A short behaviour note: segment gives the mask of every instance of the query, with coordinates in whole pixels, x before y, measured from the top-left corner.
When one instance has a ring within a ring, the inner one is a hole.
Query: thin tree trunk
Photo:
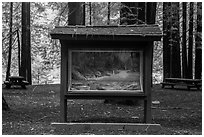
[[[32,84],[32,76],[31,72],[32,74],[31,69],[31,42],[30,27],[30,2],[25,3],[27,4],[27,11],[26,9],[27,15],[27,19],[26,17],[27,22],[27,26],[26,33],[27,37],[26,39],[28,48],[27,53],[27,65],[26,63],[27,69],[27,82],[28,80],[29,84]]]
[[[164,2],[163,5],[163,30],[164,34],[163,41],[163,78],[166,79],[164,78],[169,78],[170,76],[170,40],[169,42],[170,36],[170,30],[169,32],[170,28],[169,18],[170,16],[169,7],[171,7],[171,3],[169,2]]]
[[[20,63],[21,59],[20,58],[20,43],[19,30],[17,30],[17,32],[15,33],[17,33],[18,47],[18,65],[19,75],[20,77],[20,72],[21,68]]]
[[[89,2],[89,18],[90,16],[89,21],[89,25],[92,25],[92,9],[91,2]]]
[[[108,14],[107,25],[110,25],[110,2],[108,2]]]
[[[183,21],[182,24],[183,28],[182,33],[182,40],[183,38],[182,43],[182,66],[183,74],[183,78],[186,78],[187,76],[187,53],[186,49],[187,51],[186,47],[187,49],[186,42],[186,22],[187,24],[186,19],[187,5],[186,1],[185,3],[184,1],[182,4],[183,9],[182,7],[183,12],[182,10],[183,17]]]
[[[187,71],[188,69],[187,74],[188,72],[187,78],[193,79],[191,78],[193,78],[192,71],[193,73],[192,68],[192,60],[193,60],[192,56],[193,52],[192,54],[193,48],[193,17],[194,13],[193,15],[194,11],[194,2],[190,2],[190,11],[189,22],[190,20],[189,25],[189,39],[188,54],[188,67]]]
[[[9,32],[9,48],[8,59],[8,63],[6,75],[6,81],[8,81],[10,74],[11,59],[12,49],[12,27],[13,23],[12,19],[13,13],[13,2],[11,2],[10,5],[10,17]]]

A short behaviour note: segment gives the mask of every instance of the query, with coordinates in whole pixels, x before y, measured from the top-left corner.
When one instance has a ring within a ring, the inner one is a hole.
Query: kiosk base
[[[160,124],[153,124],[135,123],[52,123],[52,126],[54,126],[56,130],[61,130],[73,132],[71,131],[86,131],[101,130],[101,129],[109,131],[114,131],[125,130],[137,132],[146,132],[148,133],[159,132],[162,128]]]

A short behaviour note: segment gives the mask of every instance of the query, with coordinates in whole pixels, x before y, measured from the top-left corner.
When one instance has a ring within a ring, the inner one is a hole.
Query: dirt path
[[[110,76],[103,76],[95,78],[90,78],[86,80],[88,81],[81,82],[78,85],[76,84],[77,82],[70,88],[73,90],[139,90],[141,89],[140,82],[140,77],[138,72],[132,72],[129,70],[119,70],[118,73],[109,75]]]
[[[92,78],[88,80],[104,81],[139,81],[139,73],[135,72],[131,72],[128,70],[120,70],[120,72],[116,74],[113,74],[109,76],[104,76],[96,78]]]

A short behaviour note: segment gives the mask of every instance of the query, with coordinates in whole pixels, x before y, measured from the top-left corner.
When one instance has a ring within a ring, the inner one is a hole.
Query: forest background
[[[31,2],[30,4],[31,22],[30,26],[31,32],[31,52],[32,74],[32,84],[44,84],[59,83],[60,75],[60,46],[59,41],[51,39],[49,32],[56,26],[68,26],[68,16],[69,14],[68,3],[62,2]],[[87,2],[85,12],[86,12],[85,21],[85,25],[120,25],[120,13],[121,3],[117,2],[93,2],[91,3]],[[7,66],[9,41],[8,37],[9,33],[9,12],[10,4],[7,2],[3,2],[2,5],[2,81],[4,81],[6,73]],[[162,41],[158,42],[155,42],[154,50],[153,67],[153,83],[160,83],[163,79],[163,48]],[[11,75],[18,75],[18,56],[17,35],[13,36],[12,52],[11,71]],[[19,33],[21,33],[21,2],[13,2],[13,30],[19,30]],[[162,30],[163,28],[163,3],[158,1],[156,9],[156,22]],[[110,7],[110,21],[108,18],[108,7]],[[90,12],[90,3],[91,5],[91,15]]]

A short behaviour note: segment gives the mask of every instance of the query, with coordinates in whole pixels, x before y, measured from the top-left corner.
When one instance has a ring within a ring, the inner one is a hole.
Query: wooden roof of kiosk
[[[51,33],[50,32],[52,39],[71,40],[114,40],[118,41],[131,40],[139,40],[137,41],[144,40],[156,41],[160,40],[162,35],[163,35],[162,32],[158,26],[158,25],[130,25],[126,26],[73,26],[59,27],[55,27],[55,28]]]

